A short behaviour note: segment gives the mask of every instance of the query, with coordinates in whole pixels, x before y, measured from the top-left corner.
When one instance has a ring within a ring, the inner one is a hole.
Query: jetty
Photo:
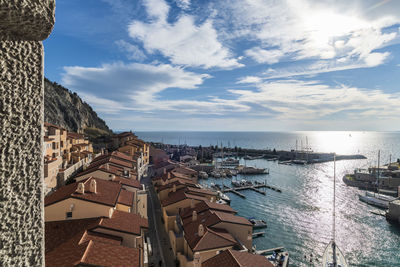
[[[245,198],[245,195],[244,195],[238,191],[247,190],[252,190],[263,195],[266,195],[266,192],[259,189],[262,188],[267,188],[281,193],[282,192],[281,189],[275,187],[264,183],[259,183],[257,184],[251,185],[247,185],[235,187],[231,187],[224,185],[222,190],[220,190],[224,193],[225,193],[229,192],[234,193],[243,198]]]
[[[283,251],[284,249],[284,247],[279,247],[270,249],[262,250],[257,250],[256,249],[255,254],[262,255],[273,253],[275,251]]]
[[[262,232],[258,232],[252,233],[252,237],[255,238],[259,237],[264,236],[265,232],[264,231]]]

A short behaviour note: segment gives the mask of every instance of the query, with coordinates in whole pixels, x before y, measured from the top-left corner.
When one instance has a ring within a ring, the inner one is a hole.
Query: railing
[[[58,175],[61,183],[63,183],[79,171],[83,169],[83,166],[88,165],[92,160],[90,157],[82,159],[81,160],[66,169],[62,170],[59,171]]]

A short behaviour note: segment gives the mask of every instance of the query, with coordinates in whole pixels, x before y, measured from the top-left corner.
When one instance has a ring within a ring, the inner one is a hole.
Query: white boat
[[[339,248],[336,243],[335,240],[336,231],[335,230],[335,203],[336,181],[336,157],[334,154],[334,174],[333,179],[334,187],[333,185],[334,190],[333,195],[333,211],[332,215],[333,219],[332,225],[333,227],[332,235],[332,239],[327,246],[324,252],[322,259],[322,266],[325,267],[348,267],[348,265],[344,256],[344,255]]]
[[[389,201],[380,199],[373,196],[363,195],[359,194],[359,200],[366,203],[371,205],[377,207],[385,209],[388,209],[389,205]]]
[[[343,254],[339,248],[334,241],[333,239],[327,246],[323,255],[322,262],[322,266],[325,267],[347,267],[348,265],[346,260]]]
[[[230,203],[231,200],[230,199],[228,196],[220,191],[217,191],[219,198],[224,201],[228,203]]]
[[[262,174],[266,173],[266,169],[264,168],[259,168],[243,166],[238,168],[238,172],[241,174]]]
[[[229,158],[221,162],[221,165],[224,166],[238,166],[239,164],[239,160],[233,159],[234,158]]]
[[[208,174],[207,173],[203,171],[199,171],[199,175],[198,173],[199,178],[206,179],[208,179]]]
[[[252,224],[253,225],[253,229],[261,228],[265,228],[267,227],[267,223],[263,220],[259,219],[251,218],[249,220]]]
[[[388,201],[393,201],[397,199],[396,197],[385,195],[378,193],[367,191],[366,194],[366,196],[374,197],[381,200]]]
[[[271,262],[274,267],[285,267],[289,266],[289,253],[282,247],[283,248],[279,248],[270,250],[270,254],[272,251],[272,255],[267,253],[265,257],[267,258],[267,260]]]

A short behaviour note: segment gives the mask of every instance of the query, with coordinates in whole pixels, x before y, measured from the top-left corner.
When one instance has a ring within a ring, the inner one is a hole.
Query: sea
[[[400,266],[400,227],[389,222],[383,217],[372,213],[376,208],[359,201],[358,195],[364,192],[354,187],[347,187],[341,179],[347,173],[351,173],[357,168],[367,168],[378,164],[378,151],[380,151],[380,163],[385,164],[400,158],[400,132],[315,132],[137,132],[136,134],[145,141],[160,142],[168,144],[186,144],[192,146],[205,146],[214,145],[229,147],[287,150],[298,149],[308,147],[317,152],[334,152],[341,155],[352,154],[362,154],[368,158],[360,160],[345,160],[336,162],[336,208],[335,239],[340,249],[345,255],[350,266]],[[241,180],[262,181],[281,189],[282,193],[267,189],[265,196],[253,191],[241,191],[247,197],[243,199],[230,192],[231,206],[238,211],[238,215],[248,218],[252,217],[265,220],[268,225],[263,236],[252,240],[258,250],[280,247],[284,247],[290,252],[290,266],[321,266],[322,255],[333,234],[333,194],[334,162],[329,162],[302,166],[296,165],[284,165],[263,159],[249,160],[240,159],[242,165],[269,168],[269,175],[239,175],[234,179]],[[229,185],[231,178],[219,179],[211,179],[199,181],[205,184],[216,183]]]

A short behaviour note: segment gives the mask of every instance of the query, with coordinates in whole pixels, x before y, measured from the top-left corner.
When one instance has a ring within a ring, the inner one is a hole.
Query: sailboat
[[[379,184],[380,174],[380,149],[378,152],[378,162],[377,177],[377,181],[376,181],[378,193],[372,192],[365,192],[365,195],[363,195],[359,194],[359,199],[364,202],[371,205],[381,208],[386,209],[388,209],[389,205],[389,202],[394,200],[396,199],[395,197],[387,196],[380,194],[380,188]]]
[[[348,265],[345,258],[343,253],[341,251],[337,245],[335,241],[335,209],[336,177],[336,169],[335,154],[334,157],[334,184],[333,205],[333,224],[332,239],[327,246],[324,252],[322,260],[322,266],[325,267],[348,267]]]

